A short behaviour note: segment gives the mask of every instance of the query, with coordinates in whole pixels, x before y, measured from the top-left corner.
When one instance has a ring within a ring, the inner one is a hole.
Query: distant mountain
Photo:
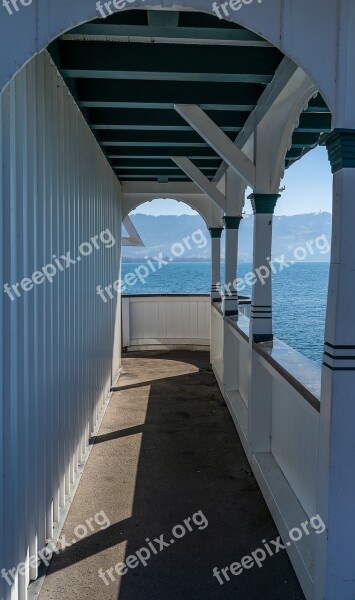
[[[179,260],[177,254],[181,254],[180,260],[189,260],[193,259],[208,260],[210,256],[210,237],[203,219],[197,215],[185,215],[177,216],[171,215],[153,216],[142,214],[131,215],[132,220],[146,247],[123,247],[123,260],[141,259],[147,256],[157,255],[161,252],[165,258],[174,254],[174,260]],[[331,236],[331,214],[326,212],[289,216],[275,216],[273,223],[273,258],[279,258],[285,255],[285,260],[294,258],[293,253],[299,247],[305,248],[307,254],[304,260],[310,262],[329,262],[331,253],[326,252]],[[240,226],[239,235],[239,256],[241,262],[252,262],[253,215],[245,215]],[[222,238],[222,256],[223,252],[223,236]],[[299,258],[303,254],[300,249]],[[202,234],[196,232],[200,230]]]

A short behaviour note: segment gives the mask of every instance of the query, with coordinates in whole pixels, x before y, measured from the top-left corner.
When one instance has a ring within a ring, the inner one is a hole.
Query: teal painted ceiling
[[[271,81],[283,57],[282,53],[255,34],[235,24],[201,13],[148,10],[119,11],[106,19],[99,19],[74,29],[51,44],[49,50],[92,131],[120,180],[187,181],[187,177],[171,159],[173,155],[186,156],[212,181],[222,162],[220,158],[174,109],[174,104],[199,104],[233,142],[237,136],[266,86]],[[318,143],[321,134],[330,130],[331,116],[323,99],[318,94],[302,114],[286,159],[286,168]]]

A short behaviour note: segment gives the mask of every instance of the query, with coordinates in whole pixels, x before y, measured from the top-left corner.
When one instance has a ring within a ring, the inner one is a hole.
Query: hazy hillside
[[[123,257],[129,259],[149,256],[162,252],[164,256],[170,256],[173,244],[180,243],[188,236],[192,235],[194,231],[201,229],[206,237],[207,245],[203,247],[204,243],[195,244],[191,242],[192,250],[186,250],[182,258],[191,260],[191,258],[206,259],[210,256],[210,244],[209,233],[201,217],[192,215],[172,216],[152,216],[141,214],[132,215],[132,220],[145,244],[145,248],[140,247],[136,248],[128,247],[123,248]],[[273,256],[291,258],[294,249],[307,243],[315,240],[321,236],[325,236],[330,242],[331,230],[331,213],[323,212],[321,213],[274,217],[273,232]],[[240,260],[244,262],[252,262],[252,254],[253,216],[247,214],[240,225],[239,246],[239,252]],[[329,253],[321,253],[317,250],[313,255],[308,252],[306,260],[310,262],[328,262],[330,257]],[[200,242],[201,237],[197,236],[196,241]]]

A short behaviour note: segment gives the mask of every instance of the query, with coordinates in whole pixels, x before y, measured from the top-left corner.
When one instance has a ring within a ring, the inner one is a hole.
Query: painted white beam
[[[143,203],[159,198],[166,199],[172,199],[183,202],[199,213],[206,223],[207,227],[216,226],[216,223],[221,224],[221,219],[223,215],[223,210],[216,206],[205,193],[202,193],[198,187],[192,182],[174,182],[162,183],[150,181],[130,181],[121,183],[122,218],[124,219],[133,210]]]
[[[255,181],[255,165],[228,137],[208,116],[199,106],[193,105],[180,105],[174,105],[175,109],[185,120],[222,158],[249,186],[254,187]]]
[[[211,199],[221,210],[225,210],[225,197],[193,163],[186,157],[172,157],[172,159],[179,168],[195,183],[197,187]]]
[[[135,227],[130,217],[128,216],[123,220],[123,225],[127,232],[129,237],[122,237],[122,246],[135,246],[144,247],[145,245]]]

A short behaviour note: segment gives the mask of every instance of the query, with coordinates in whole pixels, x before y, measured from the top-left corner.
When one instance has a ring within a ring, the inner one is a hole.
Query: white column
[[[272,239],[272,220],[274,210],[279,194],[259,194],[255,193],[251,196],[254,215],[254,240],[253,263],[254,283],[252,291],[252,300],[249,339],[250,345],[250,370],[248,420],[248,430],[249,460],[254,453],[271,451],[272,413],[272,378],[260,363],[259,356],[254,347],[254,343],[272,342],[273,338],[272,321],[272,283],[269,263],[271,255]],[[267,276],[266,268],[269,270],[269,276]]]
[[[211,227],[209,229],[211,237],[211,298],[212,302],[221,299],[220,291],[221,281],[220,267],[221,245],[221,235],[224,228],[218,227]]]
[[[225,216],[224,218],[226,235],[225,240],[225,282],[223,298],[223,312],[224,316],[238,316],[238,293],[236,288],[233,284],[236,279],[238,256],[238,235],[239,227],[242,217],[240,216]]]
[[[272,341],[273,337],[272,322],[272,282],[271,271],[269,264],[271,259],[272,237],[272,222],[274,210],[279,194],[261,194],[255,193],[250,196],[251,197],[254,215],[254,237],[253,262],[254,284],[252,290],[251,319],[250,322],[250,341],[259,342]],[[267,270],[269,274],[267,277]]]
[[[332,248],[324,349],[320,422],[317,510],[326,525],[326,533],[317,537],[315,581],[315,600],[353,600],[355,596],[355,553],[354,549],[355,531],[355,312],[355,234],[355,130],[334,130],[326,142],[333,173],[333,215]]]

